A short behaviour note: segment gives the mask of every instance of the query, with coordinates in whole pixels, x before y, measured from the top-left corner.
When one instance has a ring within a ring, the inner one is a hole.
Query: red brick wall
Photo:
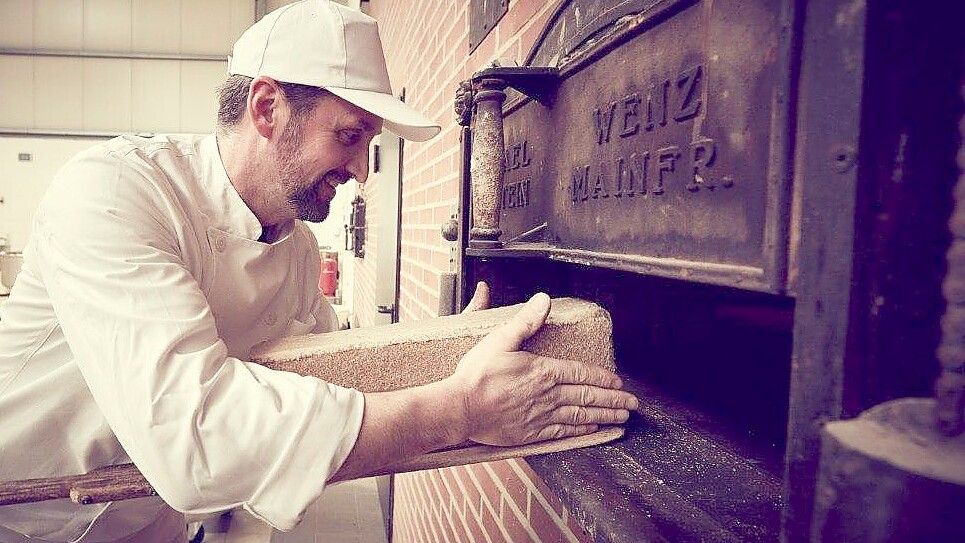
[[[439,275],[449,270],[449,244],[440,236],[440,226],[458,206],[459,130],[452,109],[457,84],[498,58],[502,61],[522,63],[557,2],[540,0],[511,0],[507,14],[471,56],[468,52],[468,0],[371,0],[365,10],[378,20],[394,91],[405,88],[407,101],[444,127],[439,137],[424,143],[406,142],[403,163],[401,277],[400,319],[405,322],[437,315]],[[397,476],[394,531],[396,543],[423,542],[581,542],[589,539],[570,519],[558,499],[546,488],[525,462],[515,460]],[[366,240],[366,258],[356,276],[356,295],[363,299],[374,284],[374,240]],[[366,210],[374,218],[375,209]]]
[[[588,536],[571,518],[559,500],[545,486],[522,460],[508,460],[446,469],[425,471],[396,477],[393,543],[501,543],[505,542],[580,543],[589,541]]]
[[[472,55],[468,55],[468,0],[371,0],[365,10],[378,20],[394,91],[405,88],[408,102],[444,127],[440,136],[426,143],[406,142],[403,164],[401,285],[400,321],[416,320],[437,315],[439,275],[449,270],[449,245],[440,236],[440,226],[456,208],[458,199],[459,129],[453,114],[453,100],[458,83],[497,59],[521,63],[550,15],[555,2],[540,0],[511,0],[508,12]],[[360,282],[356,289],[370,288],[366,283]],[[367,254],[374,254],[366,243]]]

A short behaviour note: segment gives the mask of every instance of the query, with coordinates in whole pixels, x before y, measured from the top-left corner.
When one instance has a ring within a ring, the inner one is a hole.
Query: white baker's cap
[[[236,42],[228,61],[228,74],[252,77],[267,76],[277,81],[322,87],[343,99],[383,119],[386,128],[407,140],[424,141],[436,136],[442,129],[419,112],[393,96],[376,21],[367,15],[329,0],[304,0],[275,9],[246,30]]]

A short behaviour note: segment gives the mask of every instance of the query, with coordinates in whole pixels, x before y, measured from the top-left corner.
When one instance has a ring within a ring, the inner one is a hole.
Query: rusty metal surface
[[[726,0],[711,2],[624,2],[607,7],[604,2],[569,2],[551,23],[541,46],[531,55],[533,62],[560,62],[562,78],[553,107],[548,108],[530,100],[509,106],[504,124],[506,157],[500,226],[507,240],[547,222],[543,235],[549,254],[572,260],[572,249],[606,256],[605,260],[643,261],[658,274],[684,277],[709,266],[716,272],[699,276],[702,280],[777,292],[783,289],[783,274],[772,274],[777,248],[764,246],[767,229],[783,231],[788,213],[768,214],[767,207],[783,189],[788,165],[783,151],[775,161],[775,142],[785,139],[772,128],[774,115],[787,109],[786,99],[777,100],[787,69],[779,6],[771,2]]]
[[[566,0],[561,2],[558,9],[550,19],[535,47],[529,52],[525,65],[558,66],[569,62],[591,48],[595,42],[613,29],[633,18],[642,15],[649,18],[655,18],[682,6],[693,4],[695,0]]]
[[[469,53],[473,52],[486,37],[496,26],[498,22],[507,11],[509,2],[508,0],[470,0],[469,7]]]
[[[501,233],[499,223],[499,197],[502,192],[504,176],[504,136],[501,109],[506,94],[502,90],[506,85],[499,79],[485,79],[480,82],[480,88],[474,94],[474,112],[472,120],[472,146],[470,172],[473,198],[472,207],[472,223],[469,242],[470,246],[498,246]]]

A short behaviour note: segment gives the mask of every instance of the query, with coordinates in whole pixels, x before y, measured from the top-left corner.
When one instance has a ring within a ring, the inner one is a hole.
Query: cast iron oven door
[[[540,229],[543,243],[509,243],[505,247],[546,253],[560,259],[779,293],[785,286],[788,166],[787,84],[789,36],[781,32],[781,4],[764,0],[682,1],[630,0],[622,2],[571,2],[554,17],[528,60],[528,65],[559,67],[560,79],[552,108],[510,92],[505,109],[505,178],[499,203],[502,240],[526,239],[525,233]]]

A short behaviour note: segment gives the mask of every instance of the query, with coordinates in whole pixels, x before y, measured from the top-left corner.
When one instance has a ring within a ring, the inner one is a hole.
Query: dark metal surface
[[[639,438],[636,425],[619,453],[567,456],[567,462],[544,463],[537,471],[565,501],[570,512],[580,511],[577,521],[602,541],[662,541],[775,540],[779,523],[780,495],[790,351],[791,299],[710,285],[697,284],[544,259],[471,257],[466,260],[467,284],[483,279],[493,285],[491,296],[493,305],[515,304],[537,291],[594,300],[612,314],[618,370],[647,406],[643,413],[655,422]]]
[[[366,206],[365,201],[361,196],[357,196],[351,203],[352,209],[349,219],[349,223],[345,225],[346,235],[346,251],[353,251],[355,258],[364,258],[365,253],[364,248],[365,239],[366,221],[365,212]]]
[[[781,150],[787,137],[772,130],[774,116],[782,120],[787,106],[786,93],[778,85],[790,59],[780,54],[790,37],[780,31],[780,5],[764,1],[724,1],[708,2],[626,2],[607,10],[598,2],[572,2],[557,16],[557,22],[581,15],[579,29],[563,41],[592,61],[575,70],[564,62],[559,67],[563,75],[552,108],[530,101],[510,108],[505,120],[506,168],[500,227],[509,239],[546,222],[545,240],[558,256],[574,250],[600,254],[603,260],[645,261],[657,274],[688,278],[691,270],[713,268],[715,273],[697,275],[704,280],[775,292],[783,291],[783,275],[775,272],[778,238],[785,239],[787,155]],[[534,55],[536,61],[543,59],[543,50],[558,49],[552,28]],[[769,215],[766,206],[777,201],[777,214]],[[768,228],[778,231],[765,246]],[[622,16],[614,24],[610,16]]]
[[[509,0],[469,0],[469,53],[473,52],[491,31],[495,28],[497,23],[508,10]]]
[[[952,187],[957,179],[958,122],[962,117],[962,35],[957,22],[911,0],[809,2],[626,0],[570,0],[552,17],[526,64],[559,67],[561,84],[550,107],[509,91],[505,112],[505,184],[500,200],[504,248],[465,250],[466,286],[481,278],[492,282],[494,304],[514,303],[539,290],[591,299],[611,310],[623,354],[622,369],[668,401],[698,402],[707,419],[722,417],[732,430],[756,435],[748,449],[738,448],[732,434],[719,439],[713,428],[689,423],[686,409],[656,406],[671,421],[665,446],[691,438],[732,445],[736,457],[773,475],[784,471],[782,526],[763,535],[739,531],[722,511],[662,498],[664,477],[654,477],[643,447],[630,463],[600,456],[574,463],[546,463],[538,470],[599,541],[687,540],[703,530],[705,539],[810,541],[821,425],[895,398],[928,395],[942,357],[949,369],[938,387],[954,417],[960,413],[962,319],[953,310],[944,325],[949,340],[938,355],[946,252],[952,267],[962,258],[957,246],[948,251]],[[724,320],[699,315],[714,304],[703,289],[770,327],[789,347],[770,347],[760,355],[762,330],[734,328]],[[693,112],[677,101],[679,120],[657,108],[650,131],[646,97],[688,86],[699,75],[699,103]],[[633,155],[650,160],[646,190],[629,195],[627,173],[615,183]],[[684,477],[678,497],[724,489],[692,473]],[[961,304],[964,290],[953,272],[944,286],[949,304]],[[738,522],[758,524],[752,507]],[[857,515],[864,509],[857,501],[848,505]],[[662,152],[675,145],[681,157]],[[716,146],[698,148],[704,137]],[[727,369],[707,365],[708,356]]]
[[[965,422],[965,367],[965,114],[959,120],[960,145],[958,155],[959,178],[954,191],[955,208],[950,224],[952,239],[947,255],[948,271],[944,281],[943,290],[947,304],[942,323],[943,333],[938,355],[942,365],[942,372],[935,386],[937,405],[937,418],[940,430],[947,435],[952,436],[962,433]],[[965,87],[961,94],[965,99]]]
[[[909,0],[886,0],[869,5],[866,27],[861,129],[856,157],[858,183],[855,207],[854,264],[851,285],[850,339],[845,358],[842,416],[852,417],[877,404],[897,398],[930,396],[939,365],[935,351],[942,334],[939,319],[945,308],[942,286],[951,236],[948,221],[952,213],[954,185],[957,179],[958,121],[965,111],[960,94],[962,75],[961,52],[965,36],[957,28],[959,22],[934,17],[934,13]]]
[[[777,538],[781,500],[781,480],[735,452],[731,444],[704,430],[691,428],[688,423],[701,416],[676,403],[663,400],[657,390],[626,379],[627,389],[640,396],[643,405],[627,424],[627,434],[622,440],[602,446],[528,458],[527,462],[567,506],[569,511],[598,543],[638,543],[643,541],[694,542],[712,541],[717,542],[772,541]]]
[[[951,439],[934,426],[934,400],[930,398],[904,398],[882,403],[853,419],[832,422],[824,427],[812,529],[811,543],[838,543],[965,542],[965,524],[959,520],[965,506],[965,434]]]
[[[656,21],[667,13],[686,5],[694,4],[694,0],[564,0],[550,19],[537,43],[527,56],[525,65],[548,66],[559,66],[570,63],[591,51],[595,43],[616,29],[638,23],[642,20],[651,20]]]
[[[559,70],[553,67],[527,66],[525,67],[492,67],[476,73],[472,76],[472,81],[479,82],[485,79],[497,79],[504,82],[524,95],[547,107],[551,106],[555,100],[557,87],[559,82]]]
[[[795,184],[800,203],[797,231],[799,238],[797,252],[792,258],[792,273],[797,279],[792,288],[797,294],[786,460],[787,505],[783,517],[785,541],[807,542],[813,506],[815,476],[820,448],[820,424],[841,417],[845,350],[848,334],[854,240],[855,207],[858,175],[855,167],[842,167],[858,145],[864,47],[865,13],[863,3],[828,2],[809,2],[804,13],[804,23],[797,130]]]

